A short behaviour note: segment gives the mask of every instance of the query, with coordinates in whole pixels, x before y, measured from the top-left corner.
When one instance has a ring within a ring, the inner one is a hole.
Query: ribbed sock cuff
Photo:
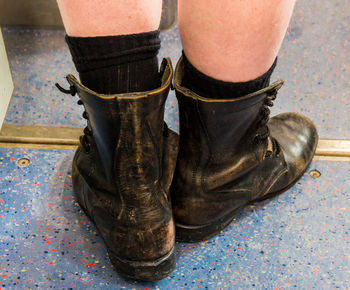
[[[183,52],[184,70],[184,76],[182,85],[188,88],[193,91],[199,95],[207,98],[222,99],[226,99],[237,98],[254,92],[264,88],[268,86],[270,82],[270,78],[277,64],[277,57],[269,70],[264,74],[256,79],[245,82],[226,82],[212,78],[204,74],[197,69],[189,62],[184,53]]]
[[[157,56],[160,46],[159,30],[149,32],[136,34],[112,36],[92,37],[74,37],[66,36],[66,41],[71,52],[72,58],[83,84],[91,89],[101,93],[122,93],[154,89],[159,85],[158,62]]]

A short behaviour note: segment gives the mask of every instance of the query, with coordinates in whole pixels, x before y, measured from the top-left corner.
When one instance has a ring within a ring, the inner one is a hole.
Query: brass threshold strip
[[[8,143],[29,144],[35,144],[56,145],[78,145],[80,140],[76,139],[66,139],[54,138],[34,137],[24,137],[4,136],[0,136],[0,142],[3,143]]]
[[[15,148],[51,149],[52,150],[58,149],[65,150],[75,150],[79,143],[79,136],[83,134],[83,129],[81,128],[58,127],[40,126],[24,126],[8,124],[4,124],[0,133],[0,147]],[[336,139],[320,139],[318,145],[315,156],[315,160],[327,160],[350,161],[350,140]]]
[[[0,148],[16,148],[35,149],[55,150],[75,150],[77,149],[77,145],[68,145],[50,144],[46,144],[26,143],[6,143],[8,142],[1,143],[0,141]]]
[[[324,161],[341,162],[350,162],[350,157],[334,156],[329,156],[315,155],[313,159],[313,161]]]
[[[7,148],[25,148],[38,149],[61,150],[75,150],[79,143],[79,136],[83,134],[83,129],[81,128],[60,127],[44,126],[34,126],[20,125],[4,124],[0,132],[0,147]]]

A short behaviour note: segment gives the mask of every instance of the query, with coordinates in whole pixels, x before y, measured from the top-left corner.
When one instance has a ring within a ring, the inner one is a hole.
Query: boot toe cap
[[[277,141],[283,153],[288,170],[281,180],[281,182],[277,182],[271,191],[281,190],[284,186],[286,188],[300,178],[305,171],[312,160],[313,156],[314,156],[318,141],[318,136],[316,128],[312,121],[306,117],[297,113],[285,113],[273,117],[268,124],[270,129],[271,134]]]

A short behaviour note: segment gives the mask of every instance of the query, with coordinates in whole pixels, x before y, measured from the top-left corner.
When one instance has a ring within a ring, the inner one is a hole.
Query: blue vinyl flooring
[[[22,289],[48,288],[68,289],[98,288],[115,289],[130,288],[139,289],[239,289],[277,289],[293,287],[297,289],[345,289],[350,287],[350,243],[348,235],[350,230],[349,208],[350,196],[350,180],[343,177],[350,176],[350,162],[312,162],[310,169],[317,169],[322,175],[315,180],[306,173],[299,182],[284,194],[274,199],[249,206],[240,213],[232,224],[217,236],[205,242],[193,244],[176,243],[177,263],[175,271],[165,280],[152,283],[138,283],[134,281],[125,280],[114,271],[108,259],[103,241],[93,224],[84,214],[77,204],[72,192],[71,167],[73,151],[60,151],[25,149],[10,149],[0,148],[1,183],[0,188],[0,287],[7,289],[15,288]],[[32,162],[26,167],[17,166],[17,160],[21,158],[27,158]]]
[[[106,250],[101,237],[92,223],[81,211],[73,196],[71,176],[71,163],[74,152],[67,150],[44,150],[0,148],[0,289],[182,289],[350,289],[350,244],[349,240],[350,222],[350,162],[313,161],[309,170],[316,169],[322,174],[316,180],[306,172],[299,182],[284,194],[269,201],[255,204],[244,209],[232,224],[217,236],[202,243],[190,244],[180,243],[176,244],[177,264],[175,271],[165,280],[152,283],[140,283],[122,278],[113,269],[106,254]],[[286,82],[276,101],[273,113],[294,111],[305,114],[315,122],[321,138],[350,139],[350,51],[350,6],[342,0],[328,1],[297,1],[292,20],[279,55],[279,63],[271,79],[284,78]],[[52,28],[5,26],[3,32],[15,86],[13,97],[6,118],[6,123],[24,125],[84,127],[85,123],[81,116],[82,108],[76,104],[77,98],[61,94],[54,87],[55,81],[65,85],[64,75],[75,72],[67,47],[64,42],[64,30]],[[177,27],[162,33],[162,47],[159,58],[169,56],[175,65],[181,53],[181,46]],[[165,118],[171,128],[178,130],[178,111],[175,97],[172,91],[167,102]],[[29,158],[29,166],[19,167],[16,162],[21,158]]]

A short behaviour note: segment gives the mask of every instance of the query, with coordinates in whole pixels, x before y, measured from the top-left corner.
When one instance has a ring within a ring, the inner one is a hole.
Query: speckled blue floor
[[[71,171],[72,151],[59,151],[24,149],[10,149],[0,148],[0,250],[0,288],[9,289],[39,288],[44,289],[92,288],[119,289],[123,288],[148,289],[217,289],[248,288],[269,289],[293,287],[297,289],[329,289],[350,287],[350,243],[348,234],[350,230],[350,182],[348,178],[350,171],[350,164],[345,162],[312,162],[310,169],[316,169],[321,172],[321,177],[313,179],[306,173],[293,188],[277,198],[248,207],[239,214],[235,222],[217,236],[203,243],[189,244],[181,243],[176,245],[177,255],[177,265],[175,271],[165,280],[153,283],[140,283],[124,280],[112,268],[106,254],[106,250],[101,237],[92,223],[81,211],[73,196],[71,180]],[[17,160],[24,157],[32,161],[27,167],[20,167],[16,164]]]
[[[277,99],[273,113],[289,111],[295,111],[305,114],[314,121],[322,138],[342,138],[349,139],[350,125],[350,103],[349,99],[350,83],[350,27],[349,23],[350,7],[344,0],[326,1],[310,0],[312,1],[297,1],[293,17],[290,26],[279,55],[279,63],[271,79],[284,78],[286,82]],[[65,83],[63,77],[67,74],[75,71],[67,47],[64,42],[64,31],[45,28],[11,27],[5,27],[3,31],[15,84],[14,95],[6,119],[6,123],[17,124],[27,124],[84,127],[84,121],[81,117],[82,109],[76,105],[76,99],[62,94],[53,86],[55,82]],[[181,46],[177,27],[162,34],[162,47],[159,58],[170,56],[175,65],[181,51]],[[178,128],[177,104],[172,91],[168,100],[166,118],[173,130]]]
[[[298,289],[350,289],[350,244],[349,240],[350,222],[350,164],[345,162],[313,162],[310,168],[321,171],[321,178],[313,179],[306,173],[299,182],[284,194],[270,201],[249,206],[238,215],[236,221],[216,237],[205,242],[194,244],[177,244],[177,265],[175,271],[165,280],[154,283],[139,283],[125,280],[116,273],[111,266],[101,237],[92,223],[82,212],[73,197],[70,166],[74,152],[44,150],[0,148],[0,289],[50,289],[88,288],[109,289],[279,289],[292,287]],[[350,126],[349,80],[350,74],[350,28],[349,24],[350,8],[343,0],[321,1],[297,1],[292,21],[279,55],[279,63],[271,80],[281,77],[287,81],[281,90],[273,112],[294,111],[304,113],[315,122],[322,138],[349,138]],[[85,123],[81,116],[82,108],[76,104],[77,98],[59,93],[54,86],[55,81],[65,85],[64,75],[75,71],[67,48],[64,42],[64,32],[58,29],[7,26],[3,30],[15,86],[14,94],[6,118],[6,123],[28,125],[84,127]],[[170,56],[175,66],[181,51],[178,29],[174,28],[162,34],[162,47],[159,58]],[[171,128],[178,129],[177,103],[172,91],[166,106],[166,118]],[[24,168],[15,163],[22,157],[30,159],[31,163]]]

